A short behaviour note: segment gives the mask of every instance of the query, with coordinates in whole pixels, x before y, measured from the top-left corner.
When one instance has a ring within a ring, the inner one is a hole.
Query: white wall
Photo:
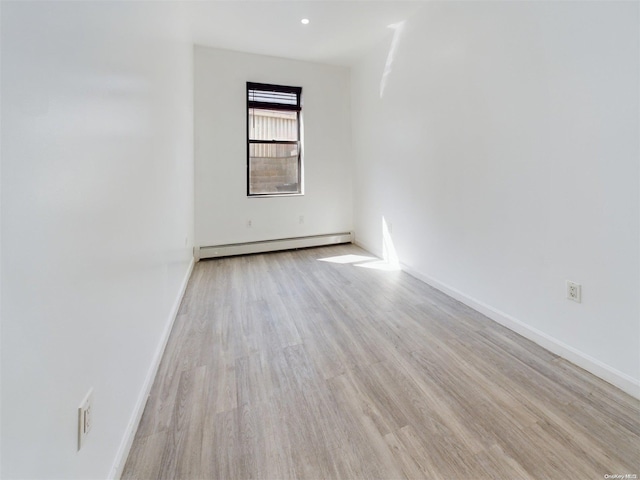
[[[195,217],[196,245],[202,246],[350,231],[352,227],[352,175],[349,86],[349,70],[345,68],[195,46]],[[246,193],[246,81],[303,87],[304,149],[304,195],[274,198],[248,198]],[[299,216],[304,216],[304,224],[299,223]],[[253,227],[246,227],[249,219]]]
[[[107,478],[134,416],[152,365],[190,265],[193,227],[193,103],[192,45],[187,40],[179,6],[160,2],[2,2],[2,474],[2,478]],[[94,390],[94,425],[83,450],[76,452],[77,406],[91,386]]]
[[[400,260],[409,271],[637,395],[640,375],[639,150],[639,62],[638,3],[592,2],[433,2],[407,20],[399,38],[382,98],[379,89],[392,42],[392,29],[386,42],[373,49],[352,71],[352,110],[355,164],[355,223],[358,242],[380,254],[382,216],[392,225],[392,237]],[[564,299],[566,279],[583,284],[581,305]]]

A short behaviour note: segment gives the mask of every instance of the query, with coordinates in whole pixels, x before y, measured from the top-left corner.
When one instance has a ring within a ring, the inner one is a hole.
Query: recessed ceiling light
[[[302,20],[301,18],[301,23],[307,25],[305,24],[309,24],[309,19],[305,18],[303,18]]]

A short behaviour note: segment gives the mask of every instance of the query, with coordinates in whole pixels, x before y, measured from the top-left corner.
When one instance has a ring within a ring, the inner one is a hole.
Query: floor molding
[[[195,259],[192,258],[182,282],[179,294],[173,305],[163,332],[161,340],[157,348],[150,366],[141,392],[115,458],[109,477],[111,479],[119,479],[121,476],[143,413],[170,335],[195,264]]]
[[[491,319],[528,339],[559,356],[586,370],[636,398],[640,398],[640,384],[634,378],[619,371],[559,340],[517,319],[455,289],[404,264],[401,264],[402,270],[409,274],[470,307]]]

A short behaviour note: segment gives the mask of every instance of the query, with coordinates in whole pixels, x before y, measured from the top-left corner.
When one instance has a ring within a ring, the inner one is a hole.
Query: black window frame
[[[246,181],[247,197],[270,197],[304,195],[303,180],[302,161],[303,155],[301,115],[302,111],[302,87],[287,86],[254,82],[246,82],[246,100],[247,104],[246,113],[246,141],[247,139]],[[288,191],[269,193],[251,193],[251,175],[250,152],[252,144],[287,144],[296,145],[298,150],[297,169],[298,176],[297,183],[298,187],[297,191]],[[293,111],[297,112],[297,140],[292,141],[284,140],[258,140],[250,138],[250,130],[249,125],[251,109]],[[296,95],[296,104],[272,102],[263,102],[250,99],[250,92],[256,90],[267,92],[287,93]]]

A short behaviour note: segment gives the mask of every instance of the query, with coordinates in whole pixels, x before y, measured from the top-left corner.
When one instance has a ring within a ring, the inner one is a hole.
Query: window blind
[[[263,108],[299,111],[301,110],[301,87],[289,87],[256,83],[251,82],[247,82],[247,104],[249,108]]]

